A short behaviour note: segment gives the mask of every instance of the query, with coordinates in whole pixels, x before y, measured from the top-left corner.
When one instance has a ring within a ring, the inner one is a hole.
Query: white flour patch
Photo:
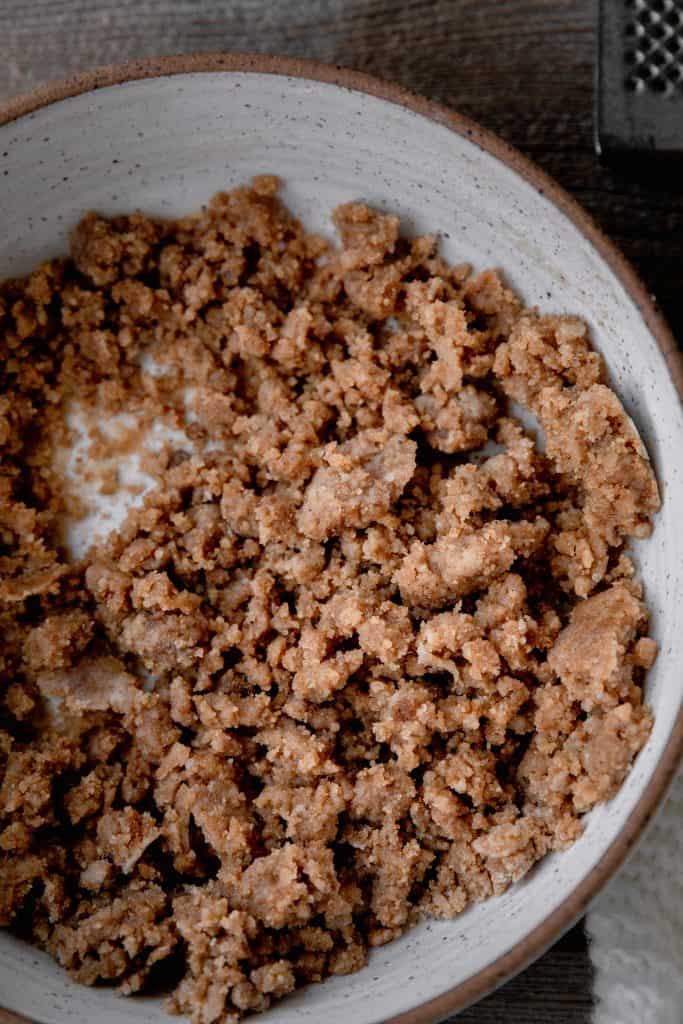
[[[85,514],[67,514],[62,521],[62,533],[65,546],[73,559],[82,559],[93,544],[104,541],[111,532],[121,527],[131,509],[142,505],[146,497],[157,484],[153,477],[144,468],[145,456],[158,452],[169,443],[177,450],[194,454],[198,449],[184,430],[174,428],[162,421],[156,421],[148,428],[138,426],[136,415],[129,413],[110,415],[96,422],[97,430],[115,451],[117,442],[139,430],[139,439],[131,451],[124,450],[104,457],[93,454],[92,417],[76,404],[67,411],[66,421],[74,438],[68,449],[60,453],[69,487],[83,507]]]

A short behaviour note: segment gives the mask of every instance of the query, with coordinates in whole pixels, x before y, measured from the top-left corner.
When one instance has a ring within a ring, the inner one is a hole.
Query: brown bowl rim
[[[308,79],[373,96],[410,110],[440,124],[472,142],[516,172],[557,207],[571,221],[606,262],[633,301],[662,352],[680,398],[683,402],[683,357],[664,318],[630,263],[592,218],[563,187],[512,146],[471,119],[399,86],[360,71],[307,59],[255,53],[215,53],[211,52],[138,59],[85,71],[40,86],[0,105],[0,127],[50,104],[91,91],[142,79],[192,73],[248,72]],[[474,1003],[532,963],[583,915],[591,901],[626,859],[665,796],[683,754],[683,707],[678,713],[665,748],[651,778],[633,811],[605,854],[563,904],[512,949],[462,983],[406,1012],[387,1020],[384,1024],[432,1024]],[[0,1008],[0,1024],[33,1024],[26,1018]]]

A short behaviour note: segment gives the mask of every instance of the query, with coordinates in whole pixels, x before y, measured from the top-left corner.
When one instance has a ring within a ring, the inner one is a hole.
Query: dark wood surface
[[[675,332],[683,337],[683,178],[651,176],[649,182],[627,176],[624,169],[602,166],[594,154],[592,142],[592,104],[595,39],[595,4],[587,0],[238,0],[0,0],[0,100],[71,71],[144,55],[215,50],[251,50],[311,57],[364,70],[395,81],[470,115],[533,158],[581,201],[632,261],[657,299]],[[591,969],[583,930],[578,926],[525,973],[458,1017],[459,1024],[588,1024],[591,1006]]]

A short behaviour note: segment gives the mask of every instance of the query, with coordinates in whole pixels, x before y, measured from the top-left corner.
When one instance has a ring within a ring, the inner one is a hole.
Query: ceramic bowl
[[[166,218],[196,209],[216,191],[242,182],[259,172],[276,172],[284,179],[284,198],[311,228],[330,231],[329,213],[337,203],[359,197],[400,214],[407,231],[441,231],[443,253],[452,261],[470,260],[476,267],[499,266],[526,301],[545,311],[575,312],[587,318],[614,385],[641,432],[655,465],[664,499],[652,539],[635,547],[661,654],[647,681],[647,699],[655,713],[654,731],[616,798],[588,815],[584,835],[569,851],[547,857],[522,881],[500,897],[471,908],[451,922],[426,922],[372,955],[368,966],[357,974],[310,987],[264,1014],[262,1024],[374,1024],[381,1021],[421,1024],[441,1018],[475,1000],[535,958],[581,915],[588,903],[622,861],[657,806],[676,767],[683,742],[683,632],[679,608],[683,584],[683,421],[680,398],[683,373],[672,339],[634,273],[574,202],[528,161],[470,121],[393,87],[349,71],[269,57],[200,56],[152,61],[82,75],[17,100],[0,111],[0,277],[22,273],[41,260],[66,251],[68,229],[91,207],[109,214],[140,209]],[[108,990],[77,987],[50,959],[5,933],[0,934],[0,1005],[41,1024],[154,1024],[168,1021],[160,1000],[120,998]]]

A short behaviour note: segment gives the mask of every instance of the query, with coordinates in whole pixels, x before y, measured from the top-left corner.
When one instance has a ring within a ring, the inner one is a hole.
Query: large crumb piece
[[[568,625],[562,630],[548,656],[548,663],[565,684],[571,699],[579,701],[586,711],[601,706],[611,706],[627,698],[632,681],[633,667],[632,649],[638,631],[646,622],[646,611],[643,605],[624,584],[615,584],[607,590],[594,595],[581,602],[574,608]]]
[[[548,523],[538,519],[535,523],[510,525],[506,522],[495,521],[465,536],[447,534],[430,546],[419,543],[413,546],[395,576],[402,598],[409,604],[432,607],[450,603],[475,590],[485,589],[494,579],[507,571],[520,555],[528,554],[529,545],[532,551],[543,539],[548,530]]]
[[[604,385],[595,384],[585,390],[543,391],[539,397],[537,408],[540,421],[546,432],[548,453],[561,473],[566,474],[579,484],[584,494],[584,514],[588,528],[614,546],[622,536],[648,536],[650,517],[660,506],[658,490],[646,452],[633,424],[626,414],[617,396]]]
[[[659,503],[656,479],[634,426],[609,387],[582,319],[527,311],[497,271],[449,265],[437,252],[436,236],[405,238],[396,215],[353,201],[333,212],[340,245],[307,233],[278,199],[278,179],[262,174],[249,186],[216,195],[200,212],[174,222],[90,213],[71,233],[71,253],[0,289],[0,922],[46,950],[81,984],[116,986],[123,993],[166,990],[169,1009],[199,1024],[233,1024],[308,983],[361,969],[374,947],[387,943],[424,916],[451,917],[512,885],[549,851],[566,849],[581,834],[583,813],[615,794],[652,728],[642,686],[656,655],[641,587],[625,549],[629,536],[646,537]],[[136,457],[147,481],[116,529],[102,532],[78,561],[62,545],[70,523],[91,521],[89,497],[66,472],[76,407],[89,441],[78,479],[115,504],[135,490],[123,470]],[[515,401],[533,413],[544,438],[524,428]]]
[[[316,540],[323,540],[344,527],[362,528],[382,519],[399,496],[414,472],[416,444],[399,434],[387,440],[368,435],[357,435],[352,441],[340,447],[335,446],[324,453],[325,465],[317,470],[306,490],[298,524],[303,533]]]

